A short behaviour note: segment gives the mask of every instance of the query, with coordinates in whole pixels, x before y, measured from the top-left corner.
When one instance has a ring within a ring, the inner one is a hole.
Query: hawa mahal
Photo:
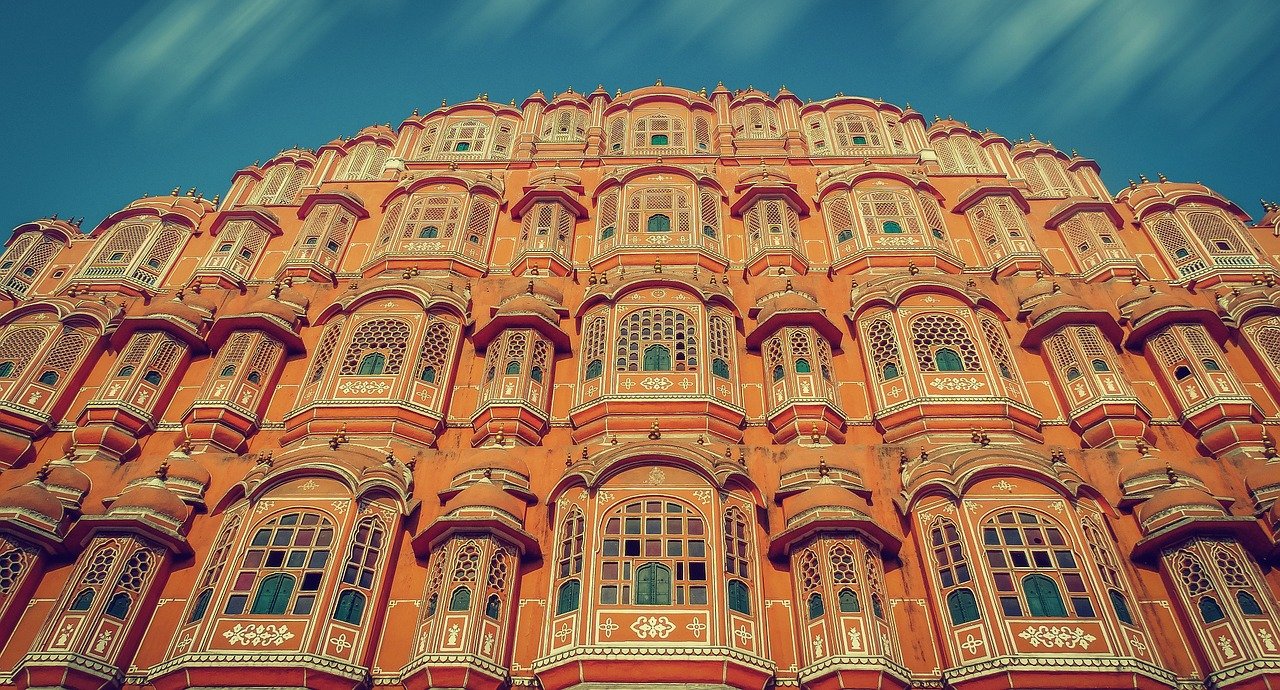
[[[237,170],[225,195],[144,195],[91,227],[53,216],[17,226],[0,262],[0,685],[19,689],[352,688],[573,690],[925,688],[1270,689],[1280,687],[1280,458],[1275,439],[1280,423],[1280,208],[1266,202],[1258,219],[1199,182],[1140,179],[1112,196],[1094,161],[1032,137],[1016,140],[878,100],[843,95],[806,102],[787,90],[687,90],[658,84],[628,92],[534,93],[518,105],[477,97]]]

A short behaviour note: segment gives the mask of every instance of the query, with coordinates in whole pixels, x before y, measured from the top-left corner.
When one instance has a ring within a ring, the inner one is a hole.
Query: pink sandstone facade
[[[842,95],[808,103],[786,90],[688,91],[659,84],[629,92],[534,94],[517,106],[478,97],[240,169],[225,194],[144,196],[88,228],[52,217],[17,226],[0,262],[0,685],[19,689],[366,688],[718,689],[1280,688],[1280,460],[1274,439],[1280,419],[1280,211],[1267,202],[1257,219],[1202,184],[1145,179],[1112,195],[1093,161],[1034,138],[1016,141],[884,102]]]

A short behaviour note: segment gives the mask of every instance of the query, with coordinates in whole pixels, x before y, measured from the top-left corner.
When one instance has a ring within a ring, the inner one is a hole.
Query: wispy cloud
[[[222,106],[252,79],[275,75],[288,68],[358,5],[351,3],[329,3],[316,0],[248,0],[233,2],[214,0],[182,0],[178,2],[153,2],[129,21],[93,56],[88,88],[93,101],[108,115],[130,115],[143,125],[178,119],[174,117]]]

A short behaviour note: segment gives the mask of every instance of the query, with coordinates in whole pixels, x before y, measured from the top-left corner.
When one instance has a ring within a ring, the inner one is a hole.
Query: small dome
[[[788,312],[821,312],[822,308],[813,297],[804,292],[795,290],[788,290],[762,298],[757,304],[760,310],[756,320],[763,321],[776,314]]]
[[[515,297],[504,302],[496,309],[495,316],[509,316],[531,314],[544,319],[554,324],[559,323],[560,317],[555,307],[543,299],[530,294]]]
[[[1268,462],[1256,465],[1245,473],[1245,484],[1248,491],[1252,494],[1270,489],[1280,490],[1280,460],[1274,459]]]
[[[525,502],[503,490],[493,483],[488,481],[483,481],[470,486],[448,501],[446,505],[446,514],[453,515],[469,512],[476,509],[485,511],[496,510],[511,515],[518,521],[523,520],[526,508]]]
[[[1139,506],[1136,511],[1138,519],[1145,529],[1152,530],[1159,523],[1197,515],[1217,517],[1225,514],[1221,504],[1205,490],[1187,485],[1170,485]]]
[[[83,496],[90,490],[91,484],[89,477],[79,470],[67,458],[60,458],[51,462],[47,465],[48,473],[44,481],[47,486],[60,489]]]
[[[463,451],[454,467],[454,478],[473,472],[487,469],[495,471],[503,470],[519,474],[526,478],[531,475],[528,466],[521,457],[520,449],[512,448],[487,448],[467,451]]]
[[[168,463],[166,481],[207,487],[212,479],[211,473],[202,464],[191,457],[182,457],[176,458],[173,455]],[[234,456],[226,454],[218,454],[211,457],[207,456],[212,461],[231,460]]]
[[[176,297],[171,300],[156,301],[144,312],[146,316],[151,317],[171,318],[190,325],[196,330],[207,316],[207,312],[203,314],[193,306],[188,304],[182,299]]]
[[[0,495],[0,514],[9,511],[32,514],[38,519],[54,527],[61,522],[65,513],[64,505],[54,494],[50,492],[44,483],[37,479],[31,482],[15,487]]]
[[[783,511],[788,525],[808,513],[825,509],[846,514],[852,518],[868,517],[871,508],[866,500],[849,490],[836,484],[823,482],[784,500]]]
[[[187,505],[175,494],[167,488],[162,480],[157,477],[150,477],[130,485],[111,505],[107,515],[114,516],[136,514],[154,514],[177,525],[182,524],[186,520],[188,513]]]
[[[296,328],[300,319],[299,311],[297,307],[282,300],[267,297],[256,301],[248,305],[241,315],[248,315],[261,314],[277,318],[285,322],[291,328]]]
[[[1014,295],[1022,309],[1030,309],[1040,300],[1058,292],[1059,286],[1056,281],[1047,277],[1041,276],[1037,280],[1022,288],[1014,290]]]
[[[1122,314],[1127,314],[1139,303],[1147,299],[1157,292],[1154,284],[1150,284],[1144,285],[1138,282],[1135,276],[1135,281],[1132,289],[1124,294],[1117,301],[1117,307]]]
[[[1157,292],[1151,294],[1146,298],[1134,304],[1129,315],[1130,322],[1136,325],[1141,323],[1153,316],[1167,310],[1174,310],[1193,309],[1194,307],[1184,299],[1169,293]]]
[[[1078,297],[1071,294],[1058,291],[1038,301],[1028,314],[1028,322],[1034,325],[1047,316],[1063,311],[1091,311],[1095,310]]]

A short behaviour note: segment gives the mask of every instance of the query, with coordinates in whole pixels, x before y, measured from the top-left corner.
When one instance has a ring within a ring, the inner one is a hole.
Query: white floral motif
[[[977,650],[984,646],[984,640],[977,638],[972,634],[968,634],[964,642],[959,646],[967,652],[972,655],[977,653]]]
[[[339,654],[345,654],[347,649],[353,646],[352,642],[347,639],[347,633],[342,633],[342,634],[329,640],[329,643],[335,647]]]
[[[1268,630],[1259,628],[1255,630],[1256,636],[1263,646],[1268,652],[1274,652],[1278,650],[1272,634]]]
[[[694,496],[704,505],[709,503],[711,496],[711,492],[708,490],[702,489],[704,490],[697,490],[693,492]]]
[[[970,391],[977,390],[984,387],[984,383],[975,377],[950,377],[946,378],[938,378],[932,379],[929,383],[930,386],[939,390],[954,391]]]
[[[992,487],[1002,491],[1009,492],[1013,491],[1016,487],[1012,484],[1003,479]]]
[[[1059,648],[1073,649],[1074,648],[1086,649],[1097,638],[1077,627],[1039,625],[1030,627],[1022,631],[1018,636],[1026,641],[1034,647]]]
[[[700,618],[695,617],[692,622],[686,625],[686,628],[693,632],[695,638],[700,639],[703,630],[707,628],[707,624],[703,623]]]
[[[754,634],[748,630],[745,626],[740,625],[734,629],[733,633],[740,643],[744,644],[754,639]]]
[[[1233,646],[1231,640],[1224,635],[1220,635],[1217,640],[1216,644],[1220,647],[1225,658],[1232,659],[1238,656]]]
[[[634,621],[630,627],[633,632],[642,639],[650,638],[661,639],[666,639],[676,627],[667,616],[641,616]]]
[[[381,394],[385,393],[390,387],[386,382],[378,381],[346,381],[337,389],[344,394],[356,394],[360,395]]]
[[[645,378],[640,381],[640,385],[647,390],[665,390],[676,384],[666,377],[655,377],[651,376]]]
[[[659,467],[653,467],[648,476],[648,483],[654,485],[662,485],[665,481],[665,474]]]
[[[850,649],[857,651],[862,650],[861,632],[855,628],[849,628],[847,631]]]
[[[293,638],[294,634],[289,630],[287,625],[270,625],[256,624],[243,625],[238,623],[223,633],[223,637],[231,644],[245,644],[251,646],[278,646]]]
[[[611,638],[612,634],[620,628],[620,625],[614,622],[611,617],[608,617],[596,627],[603,633],[606,638]]]

